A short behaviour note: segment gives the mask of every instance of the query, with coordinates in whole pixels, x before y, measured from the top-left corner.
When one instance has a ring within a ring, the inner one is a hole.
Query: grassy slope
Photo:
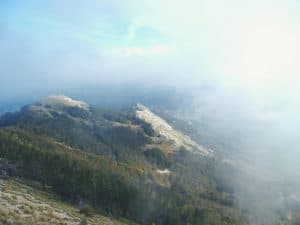
[[[12,224],[29,225],[36,224],[43,225],[50,224],[79,225],[83,217],[79,212],[79,210],[73,206],[60,201],[51,191],[43,191],[37,187],[29,186],[22,181],[13,179],[9,180],[0,179],[0,224]],[[94,225],[128,225],[133,223],[123,220],[122,222],[114,219],[103,216],[99,214],[94,214],[88,218],[88,224]]]

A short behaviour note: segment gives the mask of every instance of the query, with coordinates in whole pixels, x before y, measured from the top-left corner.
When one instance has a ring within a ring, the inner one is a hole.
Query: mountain
[[[159,140],[157,140],[157,143],[166,142],[164,143],[169,143],[173,144],[170,147],[169,151],[176,151],[182,148],[195,153],[198,153],[204,156],[209,156],[213,155],[213,151],[201,146],[190,138],[189,136],[185,135],[179,131],[176,130],[163,119],[152,112],[146,107],[141,104],[137,104],[136,116],[140,119],[151,125],[153,129],[159,136]]]
[[[29,187],[33,183],[38,183],[44,193],[53,193],[64,204],[69,204],[83,213],[90,209],[100,215],[111,216],[119,220],[127,219],[139,224],[155,224],[159,225],[194,224],[239,225],[247,222],[235,204],[234,195],[218,182],[215,172],[215,159],[214,152],[204,147],[180,131],[175,129],[163,119],[141,104],[129,109],[113,111],[96,108],[82,101],[74,100],[65,96],[50,96],[36,103],[24,106],[20,111],[13,113],[7,113],[0,117],[0,159],[0,173],[14,182],[26,183]],[[8,217],[5,213],[0,213],[1,217]]]

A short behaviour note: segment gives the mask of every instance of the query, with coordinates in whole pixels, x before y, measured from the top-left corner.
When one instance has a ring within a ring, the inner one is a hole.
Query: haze
[[[235,148],[257,168],[256,176],[266,171],[267,176],[278,175],[298,185],[299,157],[299,139],[297,134],[299,125],[300,75],[300,2],[295,0],[255,0],[251,1],[227,0],[155,0],[101,1],[91,0],[87,1],[55,0],[39,1],[35,0],[21,1],[1,0],[0,7],[0,94],[1,111],[15,109],[28,100],[36,100],[50,94],[70,94],[79,98],[93,99],[95,104],[105,102],[98,100],[114,95],[114,100],[123,96],[122,101],[128,97],[132,102],[148,99],[148,103],[155,104],[162,89],[168,90],[159,104],[164,105],[172,99],[178,118],[208,124],[210,135],[218,140],[226,138],[242,143]],[[199,141],[204,141],[206,136],[202,136]],[[178,96],[185,96],[177,100],[173,100]],[[232,144],[226,148],[234,148]]]
[[[251,1],[201,1],[190,0],[186,1],[138,1],[130,0],[125,3],[117,1],[48,1],[11,1],[3,0],[1,4],[0,30],[1,34],[1,90],[10,95],[22,87],[22,92],[34,89],[40,89],[47,81],[47,86],[55,87],[62,83],[73,85],[85,83],[122,82],[161,83],[176,85],[188,85],[206,82],[217,82],[223,85],[238,88],[253,95],[264,94],[275,96],[299,96],[298,86],[299,80],[300,34],[299,16],[300,6],[298,1],[281,1],[259,0]]]

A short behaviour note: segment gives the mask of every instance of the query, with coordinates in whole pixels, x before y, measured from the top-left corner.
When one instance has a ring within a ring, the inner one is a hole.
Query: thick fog
[[[194,90],[192,100],[189,105],[176,111],[176,117],[182,119],[190,124],[191,135],[201,143],[214,150],[220,161],[216,172],[233,190],[236,196],[236,204],[247,216],[252,224],[277,224],[282,217],[287,217],[300,210],[300,183],[299,179],[300,173],[300,166],[299,162],[300,154],[299,148],[300,142],[297,131],[300,125],[299,112],[299,106],[293,102],[277,98],[254,98],[237,91],[228,91],[218,87]]]

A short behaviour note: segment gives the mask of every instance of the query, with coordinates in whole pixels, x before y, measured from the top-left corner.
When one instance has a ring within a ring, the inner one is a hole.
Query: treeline
[[[133,184],[131,183],[132,177],[138,177],[137,170],[130,168],[126,165],[120,165],[114,161],[110,161],[100,156],[95,157],[79,152],[74,151],[37,137],[15,129],[6,129],[0,131],[0,157],[8,159],[19,167],[21,172],[20,175],[26,178],[39,181],[43,184],[49,185],[53,187],[54,191],[64,198],[76,202],[83,201],[100,207],[109,213],[120,214],[120,212],[114,212],[118,210],[125,213],[131,203],[135,198],[133,195],[136,191]]]
[[[207,200],[201,201],[199,196],[196,196],[194,192],[188,193],[181,182],[171,182],[170,187],[164,187],[157,184],[153,181],[153,176],[147,169],[140,165],[123,161],[124,162],[109,159],[104,156],[95,155],[77,151],[57,143],[46,137],[41,137],[16,128],[2,128],[0,131],[0,157],[5,158],[19,167],[20,174],[18,175],[28,179],[39,181],[43,184],[52,186],[53,190],[64,199],[72,202],[76,204],[80,202],[91,205],[105,213],[117,217],[121,216],[135,221],[141,224],[174,225],[191,224],[200,224],[223,225],[236,224],[228,217],[224,217],[217,208],[212,205],[207,204]],[[155,150],[147,155],[153,160],[158,157],[159,159],[165,161],[164,157]],[[178,177],[171,177],[170,180],[178,179]]]

